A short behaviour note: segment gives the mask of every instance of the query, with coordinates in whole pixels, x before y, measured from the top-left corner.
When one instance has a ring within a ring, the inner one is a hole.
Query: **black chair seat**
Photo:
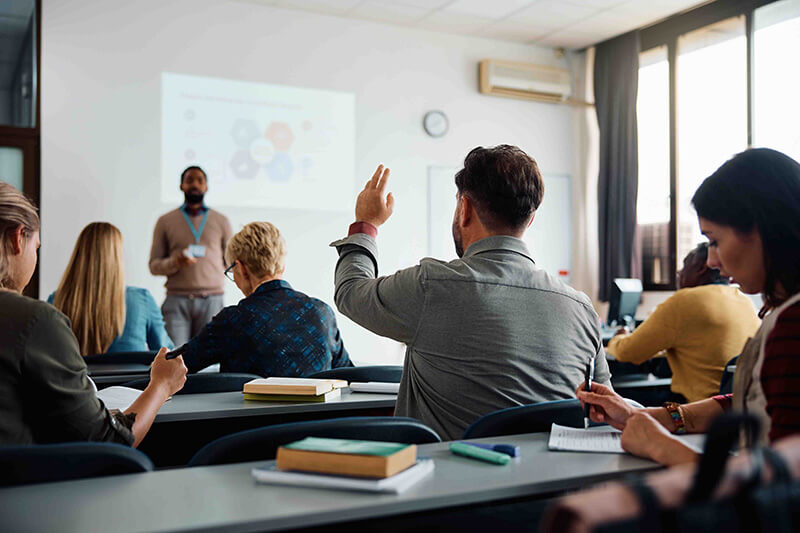
[[[570,427],[583,427],[583,412],[578,399],[568,399],[507,408],[490,413],[480,418],[467,428],[462,438],[465,439],[550,431],[552,423]]]
[[[308,437],[320,437],[420,444],[442,442],[436,432],[415,419],[396,417],[348,417],[344,418],[291,423],[271,426],[240,432],[217,439],[199,450],[190,461],[188,466],[213,465],[275,459],[278,447]]]
[[[215,393],[220,392],[241,392],[244,384],[252,380],[261,378],[261,376],[243,373],[201,373],[197,374],[189,374],[183,388],[175,394]],[[126,382],[124,386],[141,390],[145,389],[149,382],[149,378],[142,378]]]
[[[376,366],[344,367],[327,370],[307,376],[308,378],[329,379],[339,379],[346,380],[350,382],[381,382],[400,383],[402,375],[402,367],[390,365],[374,365]]]
[[[8,486],[50,482],[152,471],[154,467],[152,461],[142,452],[120,444],[92,442],[77,442],[39,445],[0,446],[0,486]]]

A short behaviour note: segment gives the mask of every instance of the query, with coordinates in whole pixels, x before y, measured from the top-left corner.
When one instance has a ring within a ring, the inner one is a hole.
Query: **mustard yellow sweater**
[[[732,358],[739,355],[747,339],[754,334],[760,324],[753,303],[736,288],[723,285],[707,285],[679,290],[655,309],[651,316],[631,334],[614,336],[606,350],[619,361],[640,364],[664,350],[673,375],[671,387],[672,392],[681,394],[691,402],[710,397],[718,392],[724,365]]]

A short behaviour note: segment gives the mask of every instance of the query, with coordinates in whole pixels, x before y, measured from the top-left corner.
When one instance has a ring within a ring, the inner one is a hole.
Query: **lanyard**
[[[201,236],[204,230],[208,214],[208,210],[206,209],[202,220],[199,229],[195,229],[187,213],[185,205],[181,207],[181,211],[195,239],[195,243],[199,244]]]

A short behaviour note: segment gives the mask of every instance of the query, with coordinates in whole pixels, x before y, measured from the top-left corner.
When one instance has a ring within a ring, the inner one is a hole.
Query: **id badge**
[[[192,257],[199,258],[205,257],[206,253],[206,247],[203,245],[191,244],[193,245],[189,245],[189,252]]]

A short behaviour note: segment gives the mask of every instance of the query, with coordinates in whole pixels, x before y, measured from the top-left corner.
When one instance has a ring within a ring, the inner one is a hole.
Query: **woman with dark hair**
[[[694,452],[671,433],[704,432],[712,420],[726,409],[732,408],[755,414],[762,418],[763,433],[760,439],[774,441],[789,435],[800,433],[800,164],[782,153],[767,149],[752,149],[735,156],[704,181],[691,200],[698,214],[701,231],[709,238],[709,267],[716,268],[739,284],[743,293],[762,293],[765,304],[759,315],[764,318],[760,328],[745,346],[737,364],[733,395],[720,396],[684,405],[669,403],[660,408],[633,409],[611,390],[601,385],[592,385],[592,392],[582,392],[583,384],[578,390],[578,398],[591,406],[590,413],[593,420],[607,423],[623,431],[622,444],[627,451],[668,465],[692,461],[697,457]]]

